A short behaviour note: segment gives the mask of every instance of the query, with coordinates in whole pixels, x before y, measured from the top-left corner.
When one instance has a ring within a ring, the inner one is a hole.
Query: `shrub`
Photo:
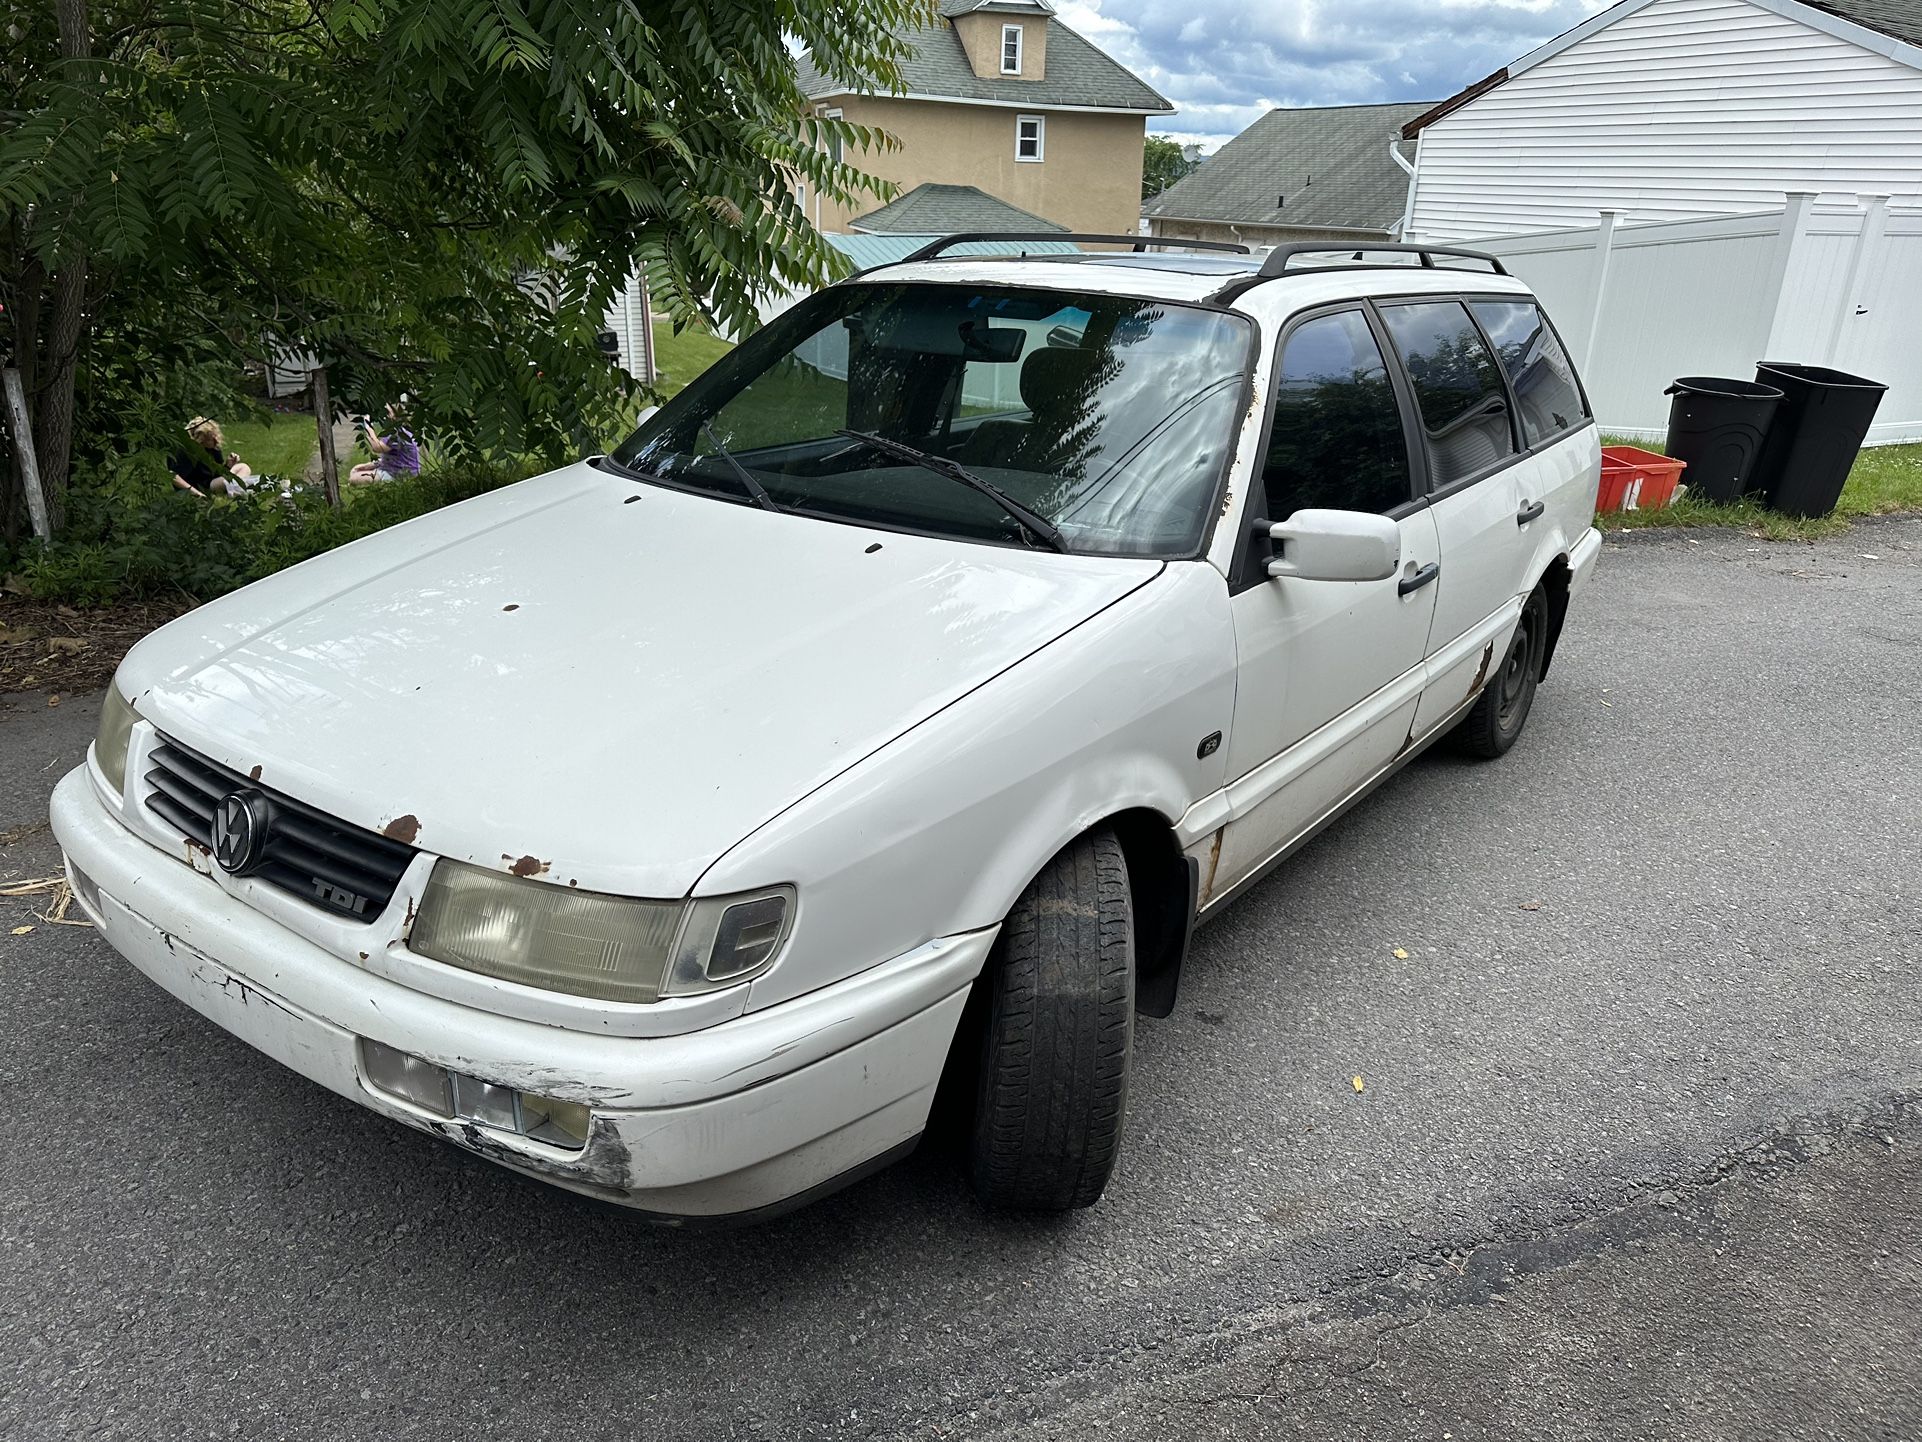
[[[133,499],[116,477],[76,494],[68,531],[50,547],[30,542],[10,558],[0,551],[0,570],[7,573],[9,587],[36,599],[80,605],[183,595],[202,602],[385,527],[509,484],[531,473],[526,467],[461,464],[435,467],[418,476],[353,490],[341,511],[331,509],[317,490],[297,490],[285,498],[269,486],[238,498],[200,500],[179,491],[154,487],[149,466]]]

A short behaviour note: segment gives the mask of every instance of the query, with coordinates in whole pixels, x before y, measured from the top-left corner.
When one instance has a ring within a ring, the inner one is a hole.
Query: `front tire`
[[[1114,833],[1104,828],[1079,838],[1056,857],[1020,897],[1004,924],[983,978],[988,1001],[970,1146],[970,1179],[979,1198],[990,1207],[1056,1212],[1091,1205],[1101,1196],[1118,1156],[1126,1100],[1134,1014],[1134,927],[1125,856]]]
[[[1499,669],[1488,680],[1478,701],[1457,729],[1456,738],[1461,749],[1474,756],[1489,760],[1502,756],[1521,735],[1538,687],[1546,654],[1549,625],[1549,609],[1545,590],[1538,585],[1524,604],[1508,650]]]

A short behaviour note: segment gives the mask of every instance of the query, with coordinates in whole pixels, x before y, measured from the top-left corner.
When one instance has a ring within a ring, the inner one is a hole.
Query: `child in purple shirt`
[[[404,476],[418,475],[420,468],[419,450],[413,433],[403,422],[403,401],[387,405],[386,415],[391,428],[384,437],[375,431],[370,420],[362,422],[368,447],[375,458],[352,468],[348,479],[353,483],[388,481]]]

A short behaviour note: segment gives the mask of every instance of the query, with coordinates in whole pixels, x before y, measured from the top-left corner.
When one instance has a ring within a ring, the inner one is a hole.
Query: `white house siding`
[[[1922,71],[1748,0],[1654,0],[1543,60],[1421,131],[1410,236],[1435,242],[1593,224],[1600,209],[1619,209],[1648,222],[1731,214],[1780,206],[1784,191],[1803,190],[1839,196],[1880,192],[1911,204],[1922,191]]]

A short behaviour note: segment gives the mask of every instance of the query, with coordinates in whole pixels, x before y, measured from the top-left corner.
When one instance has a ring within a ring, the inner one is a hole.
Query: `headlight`
[[[776,888],[744,896],[668,902],[613,896],[517,878],[443,859],[430,875],[408,941],[413,951],[453,966],[527,986],[614,1002],[650,1003],[665,995],[687,995],[741,982],[770,965],[787,933],[793,898],[792,888]]]
[[[102,703],[94,746],[95,760],[116,795],[124,795],[126,762],[132,727],[139,718],[131,704],[122,697],[116,684],[110,684]]]

